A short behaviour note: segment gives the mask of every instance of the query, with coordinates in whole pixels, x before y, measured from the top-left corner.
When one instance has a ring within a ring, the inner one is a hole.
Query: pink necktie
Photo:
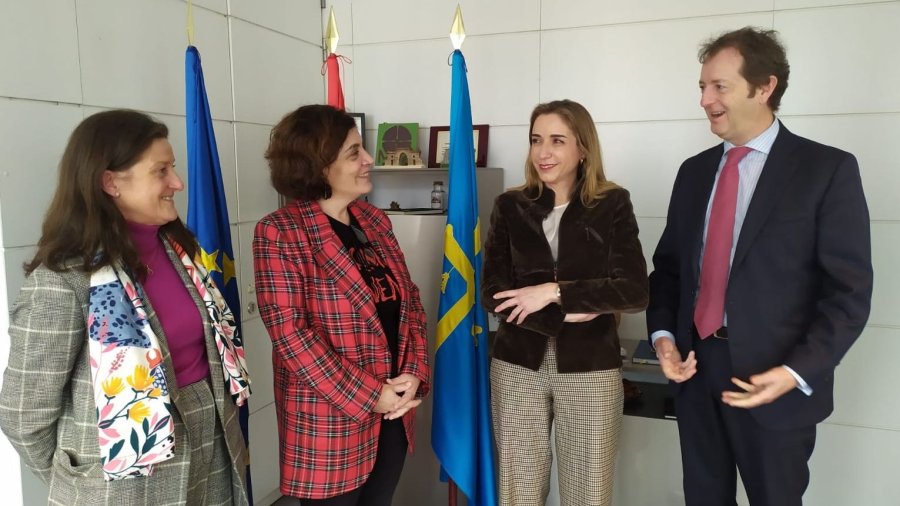
[[[732,148],[728,151],[726,161],[719,178],[714,197],[708,224],[701,269],[699,291],[694,314],[694,322],[700,338],[706,338],[721,327],[724,320],[725,295],[730,267],[730,256],[732,247],[736,204],[739,178],[738,163],[753,149],[741,146]]]

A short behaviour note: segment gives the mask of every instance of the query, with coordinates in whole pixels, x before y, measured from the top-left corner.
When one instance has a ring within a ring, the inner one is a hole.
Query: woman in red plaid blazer
[[[274,127],[267,153],[274,188],[294,202],[263,218],[256,226],[253,247],[256,288],[260,313],[272,340],[276,404],[280,442],[281,492],[303,505],[389,505],[407,453],[413,447],[414,409],[428,389],[429,373],[425,319],[417,287],[412,282],[388,218],[380,209],[356,199],[371,190],[372,157],[364,150],[353,117],[328,106],[310,104],[286,116]]]

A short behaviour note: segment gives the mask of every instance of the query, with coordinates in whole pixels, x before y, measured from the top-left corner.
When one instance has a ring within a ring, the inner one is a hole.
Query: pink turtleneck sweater
[[[170,260],[162,240],[158,235],[159,227],[128,222],[129,233],[141,259],[149,267],[147,279],[141,284],[162,326],[171,356],[178,386],[183,387],[204,379],[209,376],[209,368],[202,317],[192,297],[175,267]]]

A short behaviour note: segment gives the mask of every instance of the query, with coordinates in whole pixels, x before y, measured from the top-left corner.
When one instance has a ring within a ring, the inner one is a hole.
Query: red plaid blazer
[[[260,314],[272,340],[276,407],[280,442],[281,492],[288,496],[317,499],[338,495],[360,487],[365,482],[375,462],[382,416],[373,412],[382,387],[392,370],[390,352],[369,288],[318,204],[314,202],[294,202],[263,218],[256,226],[253,247],[256,289]],[[426,320],[417,288],[412,280],[386,214],[370,204],[356,201],[349,206],[378,254],[385,260],[398,281],[402,297],[399,331],[398,372],[413,374],[421,380],[417,395],[426,395],[429,385]],[[403,417],[411,452],[414,439],[414,409]]]

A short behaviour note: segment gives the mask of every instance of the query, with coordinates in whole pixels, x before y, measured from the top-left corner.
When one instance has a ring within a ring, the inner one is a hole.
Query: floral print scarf
[[[99,445],[104,476],[107,481],[152,474],[154,465],[174,457],[174,427],[171,404],[159,342],[150,325],[143,301],[145,297],[141,286],[135,283],[123,267],[116,265],[104,267],[91,274],[88,322],[89,346],[93,388],[98,417]],[[208,311],[225,381],[235,403],[240,407],[250,395],[250,381],[246,366],[242,341],[238,334],[233,314],[207,272],[189,258],[183,248],[173,241],[169,241],[194,284]]]

